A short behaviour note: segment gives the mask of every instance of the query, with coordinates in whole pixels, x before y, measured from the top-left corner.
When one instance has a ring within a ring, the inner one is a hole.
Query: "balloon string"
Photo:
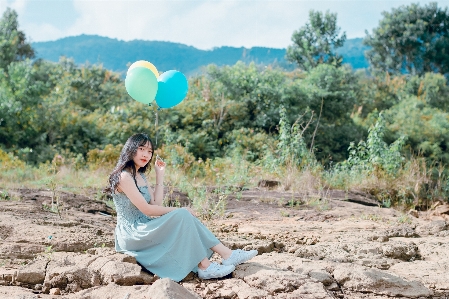
[[[155,113],[155,122],[156,138],[156,146],[157,148],[158,138],[158,110],[156,110]]]

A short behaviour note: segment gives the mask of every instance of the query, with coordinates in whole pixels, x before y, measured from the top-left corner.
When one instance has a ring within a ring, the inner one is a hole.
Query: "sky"
[[[52,41],[65,37],[86,34],[93,34],[128,41],[137,39],[155,41],[168,41],[184,44],[205,50],[223,46],[252,48],[256,46],[260,47],[285,48],[290,45],[293,32],[306,24],[310,10],[337,13],[337,23],[342,32],[346,32],[347,38],[365,37],[365,30],[371,32],[378,25],[384,11],[390,12],[393,8],[414,3],[424,5],[433,1],[365,0],[329,0],[325,1],[313,0],[167,0],[159,1],[151,0],[0,0],[0,14],[9,6],[19,14],[19,27],[31,42]],[[449,0],[437,1],[440,8],[449,7]]]

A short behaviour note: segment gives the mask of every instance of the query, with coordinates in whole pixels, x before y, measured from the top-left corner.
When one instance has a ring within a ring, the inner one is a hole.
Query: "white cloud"
[[[41,24],[35,24],[30,32],[25,32],[28,37],[29,35],[31,42],[40,41],[48,41],[50,36],[52,41],[53,40],[57,40],[55,39],[66,37],[66,33],[55,26],[47,23],[43,23]]]
[[[9,7],[15,10],[18,14],[22,13],[25,8],[27,0],[15,0],[13,1],[7,1]]]
[[[365,30],[370,31],[378,25],[383,10],[391,11],[392,7],[413,3],[413,0],[405,1],[392,0],[388,1],[378,0],[328,0],[324,1],[282,0],[149,0],[53,0],[67,2],[67,10],[73,10],[73,22],[58,26],[55,20],[37,21],[25,19],[20,21],[21,28],[35,41],[53,40],[61,37],[85,34],[95,34],[128,41],[136,39],[169,41],[182,43],[204,49],[208,49],[219,46],[249,47],[260,46],[283,48],[291,44],[291,34],[307,22],[309,10],[327,11],[338,13],[338,26],[351,38],[365,36]],[[6,7],[5,3],[18,11],[20,20],[20,15],[27,3],[44,0],[0,0],[0,11]],[[61,5],[50,5],[52,0],[45,0],[42,10],[60,9]],[[441,0],[438,6],[443,7],[449,5],[449,0]],[[420,0],[421,6],[433,0]]]
[[[15,10],[19,15],[23,10],[24,9],[26,4],[26,0],[0,0],[0,14],[4,14],[3,13],[6,9],[8,7]]]
[[[292,32],[306,22],[308,10],[313,2],[303,4],[299,1],[107,1],[91,1],[75,0],[75,6],[81,16],[71,28],[67,31],[67,35],[76,35],[81,33],[102,35],[125,40],[141,39],[148,40],[158,40],[178,42],[205,49],[223,45],[248,47],[256,46],[284,47],[289,43]]]

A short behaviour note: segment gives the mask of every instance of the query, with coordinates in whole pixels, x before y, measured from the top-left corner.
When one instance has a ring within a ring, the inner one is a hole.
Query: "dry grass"
[[[424,159],[413,157],[393,176],[389,175],[380,170],[369,173],[353,172],[345,172],[341,173],[337,172],[328,172],[326,178],[330,186],[338,189],[341,188],[347,190],[361,190],[369,193],[373,195],[386,206],[401,206],[405,208],[415,207],[425,205],[430,206],[434,200],[443,200],[444,193],[442,189],[444,178],[442,174],[444,169],[440,167],[437,182],[432,177],[435,167],[428,167]]]
[[[351,190],[360,190],[371,193],[386,206],[402,206],[406,208],[413,206],[429,207],[436,200],[446,200],[445,190],[447,182],[443,173],[444,167],[429,168],[423,159],[412,157],[398,172],[394,177],[387,175],[381,171],[376,171],[371,173],[326,171],[321,167],[299,167],[287,164],[270,170],[236,156],[205,161],[193,161],[188,168],[174,165],[170,165],[170,160],[165,160],[168,164],[165,177],[165,184],[178,188],[185,192],[192,188],[212,186],[224,189],[229,187],[248,188],[255,187],[261,179],[276,180],[281,182],[279,190],[303,195],[302,202],[313,205],[318,198],[321,202],[328,202],[330,189]],[[69,165],[56,166],[50,163],[35,166],[31,166],[21,162],[16,165],[11,164],[0,164],[0,189],[5,190],[20,188],[43,188],[48,189],[51,184],[60,190],[96,197],[106,185],[110,170],[102,167],[76,168]],[[155,171],[148,173],[148,178],[151,184],[155,182]]]

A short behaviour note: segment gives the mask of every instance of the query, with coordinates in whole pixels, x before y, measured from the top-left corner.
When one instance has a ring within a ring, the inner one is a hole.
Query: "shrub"
[[[113,168],[119,157],[121,149],[122,149],[123,145],[119,144],[114,146],[115,145],[107,144],[103,150],[99,149],[94,149],[89,151],[87,155],[87,161],[89,168],[93,169],[104,168]]]
[[[376,173],[380,175],[386,174],[393,177],[397,174],[399,169],[405,160],[401,152],[407,138],[406,136],[402,136],[391,144],[387,145],[383,140],[385,132],[385,121],[381,112],[375,125],[369,129],[369,133],[366,142],[362,140],[357,146],[352,142],[348,148],[349,154],[349,158],[345,161],[340,163],[335,167],[345,170],[360,172],[364,172],[367,174]]]
[[[0,150],[0,169],[11,169],[18,168],[22,169],[26,167],[26,163],[22,161],[11,153],[4,152],[1,148]]]

